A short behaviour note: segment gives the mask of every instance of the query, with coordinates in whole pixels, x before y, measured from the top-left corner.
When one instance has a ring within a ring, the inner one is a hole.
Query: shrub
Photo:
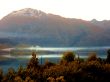
[[[23,82],[22,78],[20,76],[16,76],[14,80],[14,82]]]
[[[97,54],[95,52],[91,52],[88,57],[87,60],[88,61],[93,61],[97,60]]]

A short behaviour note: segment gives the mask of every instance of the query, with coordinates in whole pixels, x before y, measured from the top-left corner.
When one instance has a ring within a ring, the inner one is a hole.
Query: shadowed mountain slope
[[[109,41],[110,41],[109,33],[110,34],[105,28],[103,28],[99,25],[97,25],[91,21],[87,21],[79,19],[75,19],[65,18],[57,15],[49,14],[46,13],[38,10],[27,8],[26,9],[18,10],[20,11],[15,11],[4,17],[0,22],[0,39],[7,40],[8,38],[10,42],[9,43],[14,45],[22,43],[33,44],[41,46],[108,46],[110,45]],[[0,43],[4,43],[2,42],[0,42]]]

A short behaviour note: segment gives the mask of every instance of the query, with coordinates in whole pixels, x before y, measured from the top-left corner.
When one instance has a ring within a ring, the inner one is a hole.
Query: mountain
[[[91,19],[91,23],[98,26],[103,28],[110,29],[110,20],[96,21],[98,20],[94,19],[92,21]]]
[[[55,47],[55,46],[59,47],[63,46],[67,47],[74,46],[108,46],[110,45],[109,40],[110,42],[110,36],[109,38],[110,33],[105,29],[109,29],[110,27],[104,28],[101,24],[103,23],[97,23],[97,20],[87,21],[79,19],[69,18],[65,18],[57,15],[49,14],[39,10],[28,8],[17,11],[15,11],[9,14],[3,18],[0,22],[0,43],[6,44],[4,43],[6,43],[14,45],[23,44],[29,44],[43,46],[51,46]]]

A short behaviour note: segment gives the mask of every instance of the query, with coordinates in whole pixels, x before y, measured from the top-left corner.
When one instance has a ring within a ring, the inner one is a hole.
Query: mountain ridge
[[[26,9],[18,10],[20,11],[15,11],[4,17],[0,22],[0,34],[3,36],[0,36],[1,37],[5,36],[5,38],[10,38],[10,44],[15,43],[14,44],[14,45],[23,44],[21,43],[33,44],[41,46],[103,46],[110,45],[109,40],[110,42],[109,31],[110,30],[106,30],[106,28],[102,27],[98,24],[96,23],[97,21],[96,19],[93,23],[93,21],[87,21],[79,19],[71,18],[65,18],[61,16],[58,15],[48,14],[44,12],[33,9],[27,8]],[[109,25],[107,28],[109,28],[110,28]],[[27,13],[28,11],[28,15]],[[38,13],[39,12],[41,13]],[[30,15],[31,14],[33,15]],[[38,16],[35,16],[36,15]],[[11,42],[12,40],[12,43]]]

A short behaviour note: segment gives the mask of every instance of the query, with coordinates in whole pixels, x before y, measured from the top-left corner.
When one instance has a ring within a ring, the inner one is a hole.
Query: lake
[[[44,47],[36,47],[38,48],[34,47],[29,47],[31,48],[25,48],[31,50],[36,50],[36,52],[39,50],[43,52],[45,51],[45,53],[41,53],[37,55],[37,56],[39,60],[39,64],[45,64],[43,63],[47,60],[50,61],[54,63],[58,63],[60,60],[62,56],[62,53],[66,51],[74,51],[76,55],[77,58],[78,54],[80,58],[87,58],[89,53],[93,52],[97,53],[97,56],[101,58],[106,58],[107,54],[108,53],[106,53],[109,48],[110,50],[110,47],[77,47],[61,48],[54,48],[50,47],[52,48],[46,47],[48,48]],[[7,72],[8,68],[12,67],[12,69],[13,67],[16,71],[20,65],[24,66],[25,67],[28,63],[30,59],[32,56],[30,55],[18,55],[6,54],[4,55],[0,55],[0,68],[2,68],[4,72]],[[3,49],[8,51],[13,48],[8,48],[10,49]],[[2,59],[3,58],[5,59]]]

